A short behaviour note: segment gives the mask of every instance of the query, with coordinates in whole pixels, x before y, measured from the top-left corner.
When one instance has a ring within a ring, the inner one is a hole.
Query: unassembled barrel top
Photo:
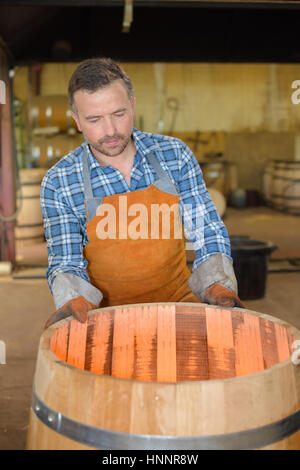
[[[157,382],[173,382],[231,378],[260,372],[289,358],[293,352],[292,345],[295,337],[279,322],[272,322],[266,315],[256,316],[245,311],[216,308],[203,305],[159,304],[143,304],[139,305],[95,310],[86,323],[80,323],[74,319],[55,330],[50,341],[50,350],[62,360],[80,369],[84,369],[97,374],[109,375],[120,378]]]

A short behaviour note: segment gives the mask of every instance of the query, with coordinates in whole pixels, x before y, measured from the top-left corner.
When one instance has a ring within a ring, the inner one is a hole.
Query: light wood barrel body
[[[300,333],[296,328],[268,315],[240,309],[227,309],[200,304],[184,303],[161,303],[132,305],[99,309],[90,312],[88,322],[82,324],[73,319],[63,320],[47,329],[41,336],[33,389],[33,398],[27,444],[28,449],[164,449],[251,449],[255,448],[278,449],[300,449],[300,366],[294,365],[290,358],[293,342],[300,339]]]
[[[268,206],[272,206],[272,184],[274,168],[274,161],[269,161],[264,170],[263,177],[263,195],[265,203]]]
[[[200,166],[202,170],[204,180],[208,188],[212,188],[217,190],[223,194],[225,193],[226,184],[225,171],[225,162],[200,162]]]
[[[287,161],[285,162],[274,162],[274,165],[272,179],[272,203],[275,208],[286,211],[293,214],[300,214],[300,162],[294,161]]]
[[[222,193],[216,189],[212,188],[208,188],[208,191],[216,208],[218,212],[221,217],[225,214],[226,210],[226,200]]]
[[[21,169],[19,173],[21,188],[17,195],[17,207],[21,205],[21,209],[17,217],[17,225],[15,229],[15,235],[16,243],[23,245],[35,243],[40,243],[44,241],[44,233],[42,217],[40,205],[40,188],[42,180],[47,170],[39,168],[35,168],[31,169]]]
[[[77,126],[71,115],[71,110],[69,104],[67,95],[52,95],[46,96],[40,95],[42,96],[36,96],[32,98],[31,106],[29,116],[31,127],[32,129],[41,128],[57,127],[61,132]]]
[[[69,153],[74,150],[82,144],[84,140],[81,134],[68,135],[66,134],[60,134],[52,136],[42,136],[34,137],[31,144],[31,152],[33,159],[37,162],[37,166],[42,167],[48,168],[52,166],[56,163],[63,157]]]

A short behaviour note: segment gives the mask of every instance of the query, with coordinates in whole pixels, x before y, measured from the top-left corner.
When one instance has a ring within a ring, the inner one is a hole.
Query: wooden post
[[[14,162],[13,133],[11,105],[11,87],[9,75],[9,62],[6,51],[0,42],[0,79],[4,82],[5,96],[5,102],[0,104],[1,110],[0,133],[0,192],[1,196],[0,211],[3,231],[1,229],[1,246],[4,247],[4,253],[0,253],[4,261],[10,261],[14,266],[15,262],[15,252],[14,229],[15,222],[12,217],[15,212]]]

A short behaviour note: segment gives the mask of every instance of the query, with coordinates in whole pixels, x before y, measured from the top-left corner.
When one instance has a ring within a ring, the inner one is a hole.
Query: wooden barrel
[[[300,166],[298,172],[298,177],[292,180],[286,187],[283,194],[284,208],[288,213],[296,215],[300,215]]]
[[[285,162],[285,166],[282,172],[282,192],[283,208],[286,212],[297,215],[300,214],[300,161],[294,161],[292,162]]]
[[[283,161],[273,161],[273,171],[271,187],[271,194],[272,206],[277,209],[282,210],[283,208],[283,194],[285,182],[285,170],[287,162]]]
[[[46,96],[40,95],[42,96],[33,96],[29,113],[30,124],[32,129],[43,128],[56,127],[61,131],[66,131],[71,128],[75,128],[76,124],[71,115],[71,111],[67,96],[63,95],[52,95]]]
[[[300,339],[300,330],[271,316],[241,309],[231,309],[193,303],[161,303],[131,305],[98,309],[89,313],[88,321],[83,324],[74,319],[65,319],[51,326],[41,336],[34,381],[31,412],[27,443],[28,449],[143,449],[199,449],[300,449],[300,366],[296,366],[290,358],[294,341]]]
[[[274,162],[274,165],[272,181],[272,203],[275,208],[294,214],[300,214],[300,162],[294,161],[287,161],[283,162]]]
[[[215,189],[219,191],[223,194],[225,193],[225,161],[217,162],[211,161],[213,162],[199,162],[202,170],[204,180],[206,184],[207,188],[211,188]]]
[[[60,160],[64,156],[74,150],[81,145],[84,140],[81,134],[70,135],[64,134],[59,134],[52,136],[37,136],[32,139],[31,146],[31,152],[33,160],[36,161],[37,167],[43,167],[48,168],[52,166]]]
[[[267,206],[272,206],[272,186],[274,167],[274,161],[269,161],[271,162],[268,162],[264,170],[263,177],[263,195],[264,201]]]
[[[21,188],[17,195],[17,208],[21,205],[21,209],[17,217],[17,224],[15,230],[15,240],[19,246],[44,242],[44,232],[40,204],[40,186],[47,169],[37,168],[32,169],[20,169],[19,174]]]
[[[226,208],[226,200],[222,193],[216,189],[214,188],[208,188],[208,191],[216,208],[218,212],[221,217],[225,214]]]

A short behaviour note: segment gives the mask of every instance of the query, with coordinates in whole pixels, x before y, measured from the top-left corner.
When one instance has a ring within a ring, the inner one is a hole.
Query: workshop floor
[[[18,255],[20,263],[36,265],[36,268],[29,267],[21,269],[12,277],[0,277],[0,339],[6,343],[6,365],[0,365],[0,449],[15,450],[24,449],[25,445],[31,396],[31,391],[39,340],[45,322],[55,308],[45,278],[37,278],[44,275],[46,255],[45,247],[41,245],[31,249],[27,248],[19,251]],[[300,258],[300,217],[292,216],[261,207],[243,210],[231,209],[227,210],[224,220],[230,235],[247,235],[253,238],[272,241],[279,249],[273,253],[272,258],[282,259],[289,258]],[[300,271],[286,272],[280,270],[268,273],[266,296],[262,299],[245,302],[248,309],[273,315],[282,319],[300,328],[299,293]]]

